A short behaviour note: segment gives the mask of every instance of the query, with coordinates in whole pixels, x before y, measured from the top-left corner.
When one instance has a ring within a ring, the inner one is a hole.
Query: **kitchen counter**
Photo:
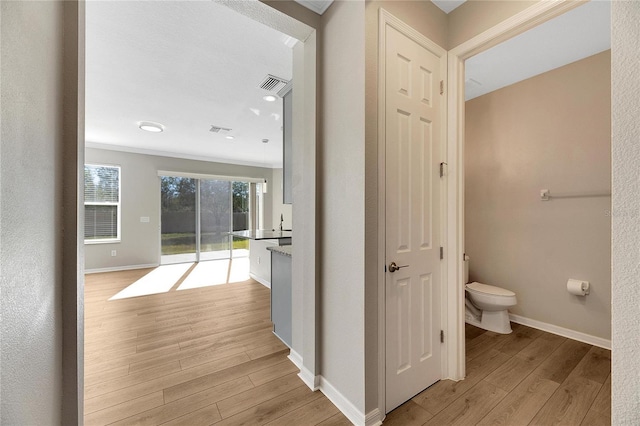
[[[247,230],[243,231],[238,231],[232,232],[229,234],[235,237],[250,239],[253,240],[265,240],[269,239],[282,240],[290,240],[292,237],[292,231],[266,230]]]
[[[284,246],[273,246],[267,247],[267,250],[276,253],[286,256],[291,257],[292,255],[292,245],[286,245]]]
[[[273,230],[246,230],[244,231],[237,231],[229,233],[233,238],[240,238],[249,240],[249,259],[250,277],[268,287],[271,287],[271,252],[267,249],[290,245],[292,240],[292,230],[285,231]]]

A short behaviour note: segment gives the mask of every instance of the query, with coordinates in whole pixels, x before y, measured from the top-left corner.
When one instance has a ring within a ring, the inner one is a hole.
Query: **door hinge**
[[[442,79],[440,82],[440,94],[443,95],[444,93],[444,82]]]
[[[442,329],[440,332],[440,342],[443,343],[444,343],[444,332]]]
[[[439,174],[441,178],[444,176],[445,172],[445,166],[447,166],[447,163],[443,162],[441,162],[439,166]]]
[[[442,247],[440,247],[440,259],[442,260],[444,257],[444,248]]]

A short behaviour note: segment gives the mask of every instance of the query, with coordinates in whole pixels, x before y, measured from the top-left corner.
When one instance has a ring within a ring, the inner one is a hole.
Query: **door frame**
[[[303,259],[293,263],[294,282],[303,283],[294,290],[294,303],[300,303],[297,313],[303,320],[294,323],[299,328],[297,335],[304,335],[304,340],[293,341],[299,352],[294,361],[302,371],[299,375],[308,386],[315,390],[319,373],[318,347],[319,343],[317,289],[319,260],[316,255],[316,234],[317,128],[316,111],[317,87],[318,23],[304,21],[303,12],[285,12],[263,2],[222,2],[228,7],[252,19],[297,39],[299,73],[294,70],[294,75],[299,77],[293,87],[299,86],[296,102],[300,105],[300,118],[294,121],[294,134],[298,135],[302,148],[295,151],[293,174],[300,179],[294,189],[294,201],[302,207],[295,210],[292,218],[301,242],[293,248],[293,259]],[[65,24],[68,17],[69,31],[64,32],[63,46],[69,47],[63,66],[65,73],[65,95],[69,96],[69,110],[64,124],[75,144],[70,144],[65,152],[65,159],[72,159],[76,167],[68,167],[64,172],[71,183],[75,181],[76,191],[64,204],[76,214],[65,215],[65,223],[77,232],[64,242],[66,256],[63,265],[63,275],[68,278],[65,288],[64,318],[69,325],[63,329],[63,347],[66,354],[63,365],[65,396],[62,400],[62,418],[73,420],[67,423],[83,424],[84,408],[84,219],[85,99],[85,42],[86,0],[67,1],[64,6]]]
[[[445,342],[442,346],[442,378],[457,381],[465,378],[464,293],[463,289],[464,265],[464,128],[465,114],[464,83],[464,61],[469,58],[583,4],[580,0],[556,0],[547,2],[541,1],[503,21],[447,52],[446,101],[446,133],[444,153],[444,160],[447,164],[444,180],[443,226],[445,227],[442,240],[445,248],[442,294],[443,298],[442,325],[445,335]],[[386,361],[385,330],[385,241],[384,232],[385,206],[384,109],[384,57],[384,45],[385,28],[388,23],[403,33],[408,26],[381,8],[379,13],[378,116],[378,325],[378,408],[383,419],[386,397],[385,365]]]
[[[378,66],[378,258],[377,262],[378,270],[378,409],[382,420],[386,413],[386,268],[386,118],[386,72],[385,68],[386,52],[386,32],[388,25],[437,56],[444,62],[441,66],[442,78],[445,82],[447,78],[447,51],[381,7],[379,13]],[[447,253],[448,242],[447,237],[447,179],[446,174],[440,181],[440,194],[441,210],[440,224],[441,244]],[[440,140],[440,161],[446,161],[447,135],[447,104],[448,100],[447,96],[443,94]],[[446,323],[447,271],[446,264],[442,263],[441,267],[440,292],[441,306],[445,307],[441,313],[441,328]],[[440,345],[441,355],[441,377],[445,377],[445,373],[447,369],[447,358],[446,345]]]
[[[465,311],[464,292],[464,265],[463,258],[465,250],[464,241],[465,232],[464,225],[464,189],[465,97],[464,84],[465,70],[464,61],[469,58],[585,3],[574,0],[557,0],[555,1],[541,1],[450,50],[448,54],[448,112],[447,161],[448,189],[447,211],[450,212],[447,232],[450,255],[446,259],[449,280],[447,284],[448,304],[445,309],[448,310],[445,335],[450,337],[445,342],[449,356],[448,378],[457,381],[465,378],[465,350],[464,315]]]

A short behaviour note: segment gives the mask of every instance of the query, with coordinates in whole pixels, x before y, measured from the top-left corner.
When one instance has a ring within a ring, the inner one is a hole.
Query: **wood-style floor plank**
[[[319,423],[318,422],[318,426],[350,426],[353,424],[341,413],[339,413]]]
[[[118,420],[128,417],[140,411],[145,411],[160,406],[164,403],[161,390],[153,393],[136,398],[132,398],[119,404],[101,410],[86,414],[84,418],[85,424],[89,426],[98,425],[106,425]]]
[[[517,324],[512,325],[513,332],[499,341],[494,348],[499,351],[511,356],[515,355],[528,346],[544,333],[539,330]]]
[[[537,414],[529,425],[535,426],[568,425],[579,425],[585,417],[591,405],[596,397],[601,385],[593,381],[579,377],[570,377],[561,385]]]
[[[306,426],[311,426],[319,424],[325,420],[336,415],[338,415],[339,411],[330,401],[325,398],[318,398],[313,401],[284,415],[266,424],[270,426],[289,426],[293,425]]]
[[[457,425],[466,425],[473,424],[483,417],[507,395],[507,392],[485,381],[481,381],[462,396],[449,405],[437,415],[424,424],[428,426]]]
[[[387,415],[384,421],[384,426],[419,426],[424,424],[434,416],[412,400],[405,403]]]
[[[137,425],[156,425],[165,423],[182,417],[198,411],[202,411],[209,412],[210,405],[215,405],[216,402],[237,394],[253,389],[253,385],[248,377],[244,376],[239,378],[219,385],[189,396],[137,414],[114,424],[118,426]],[[222,419],[216,407],[217,418],[215,420]]]
[[[610,375],[611,367],[611,351],[597,347],[591,347],[587,353],[576,367],[570,374],[571,377],[576,376],[591,380],[599,383],[604,384],[607,379]]]
[[[269,290],[253,281],[178,291],[174,288],[166,293],[112,301],[107,300],[151,270],[88,275],[85,288],[85,346],[85,425],[240,425],[247,424],[344,426],[351,424],[323,394],[309,390],[297,376],[298,370],[287,357],[288,349],[271,333]],[[436,383],[387,415],[384,425],[451,425],[456,424],[549,425],[556,424],[609,425],[611,420],[611,352],[514,323],[511,335],[488,332],[466,324],[465,335],[467,361],[466,378],[457,382],[445,380]]]
[[[251,407],[233,416],[227,418],[216,424],[222,426],[235,426],[265,424],[320,398],[324,396],[319,392],[313,392],[303,385],[287,392],[279,396]]]
[[[543,407],[559,386],[556,382],[550,381],[531,374],[524,380],[512,391],[492,410],[477,424],[482,426],[491,425],[509,425],[528,424],[542,407]]]
[[[552,380],[558,383],[562,383],[569,375],[590,349],[591,345],[568,339],[561,344],[535,371],[540,377]]]
[[[304,385],[297,376],[296,372],[290,374],[269,382],[237,395],[225,399],[217,403],[222,418],[230,417],[260,403],[274,398],[294,388]]]
[[[311,392],[297,376],[298,370],[288,358],[288,349],[272,332],[269,289],[252,280],[236,283],[176,291],[178,284],[166,293],[116,300],[110,298],[152,270],[145,270],[88,275],[85,284],[85,425],[183,425],[194,426],[214,424],[256,424],[281,421],[290,423],[301,416],[311,425],[332,420],[339,424],[349,422],[321,392]]]
[[[400,418],[404,424],[446,425],[453,424],[518,426],[532,424],[602,425],[610,425],[611,413],[610,351],[516,324],[512,325],[513,333],[506,335],[485,331],[470,325],[466,324],[466,379],[457,382],[445,380],[436,383],[413,398],[387,415],[388,422],[394,424]],[[406,414],[415,411],[414,403],[433,417],[425,422],[418,417]]]
[[[489,374],[497,369],[509,359],[507,355],[495,350],[491,349],[486,351],[476,358],[468,362],[467,369],[467,377],[462,381],[441,380],[413,398],[412,400],[434,415],[438,413],[456,400],[462,395],[472,388]]]
[[[486,382],[493,384],[506,391],[510,392],[528,376],[529,376],[536,366],[533,362],[517,357],[512,357],[484,379]]]
[[[602,387],[590,409],[590,411],[595,411],[601,413],[606,416],[610,418],[611,416],[611,376],[610,374]]]

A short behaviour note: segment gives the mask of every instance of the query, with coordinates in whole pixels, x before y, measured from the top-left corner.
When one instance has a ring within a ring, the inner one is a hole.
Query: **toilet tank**
[[[470,258],[468,255],[464,254],[464,282],[465,284],[469,283],[469,262]]]

